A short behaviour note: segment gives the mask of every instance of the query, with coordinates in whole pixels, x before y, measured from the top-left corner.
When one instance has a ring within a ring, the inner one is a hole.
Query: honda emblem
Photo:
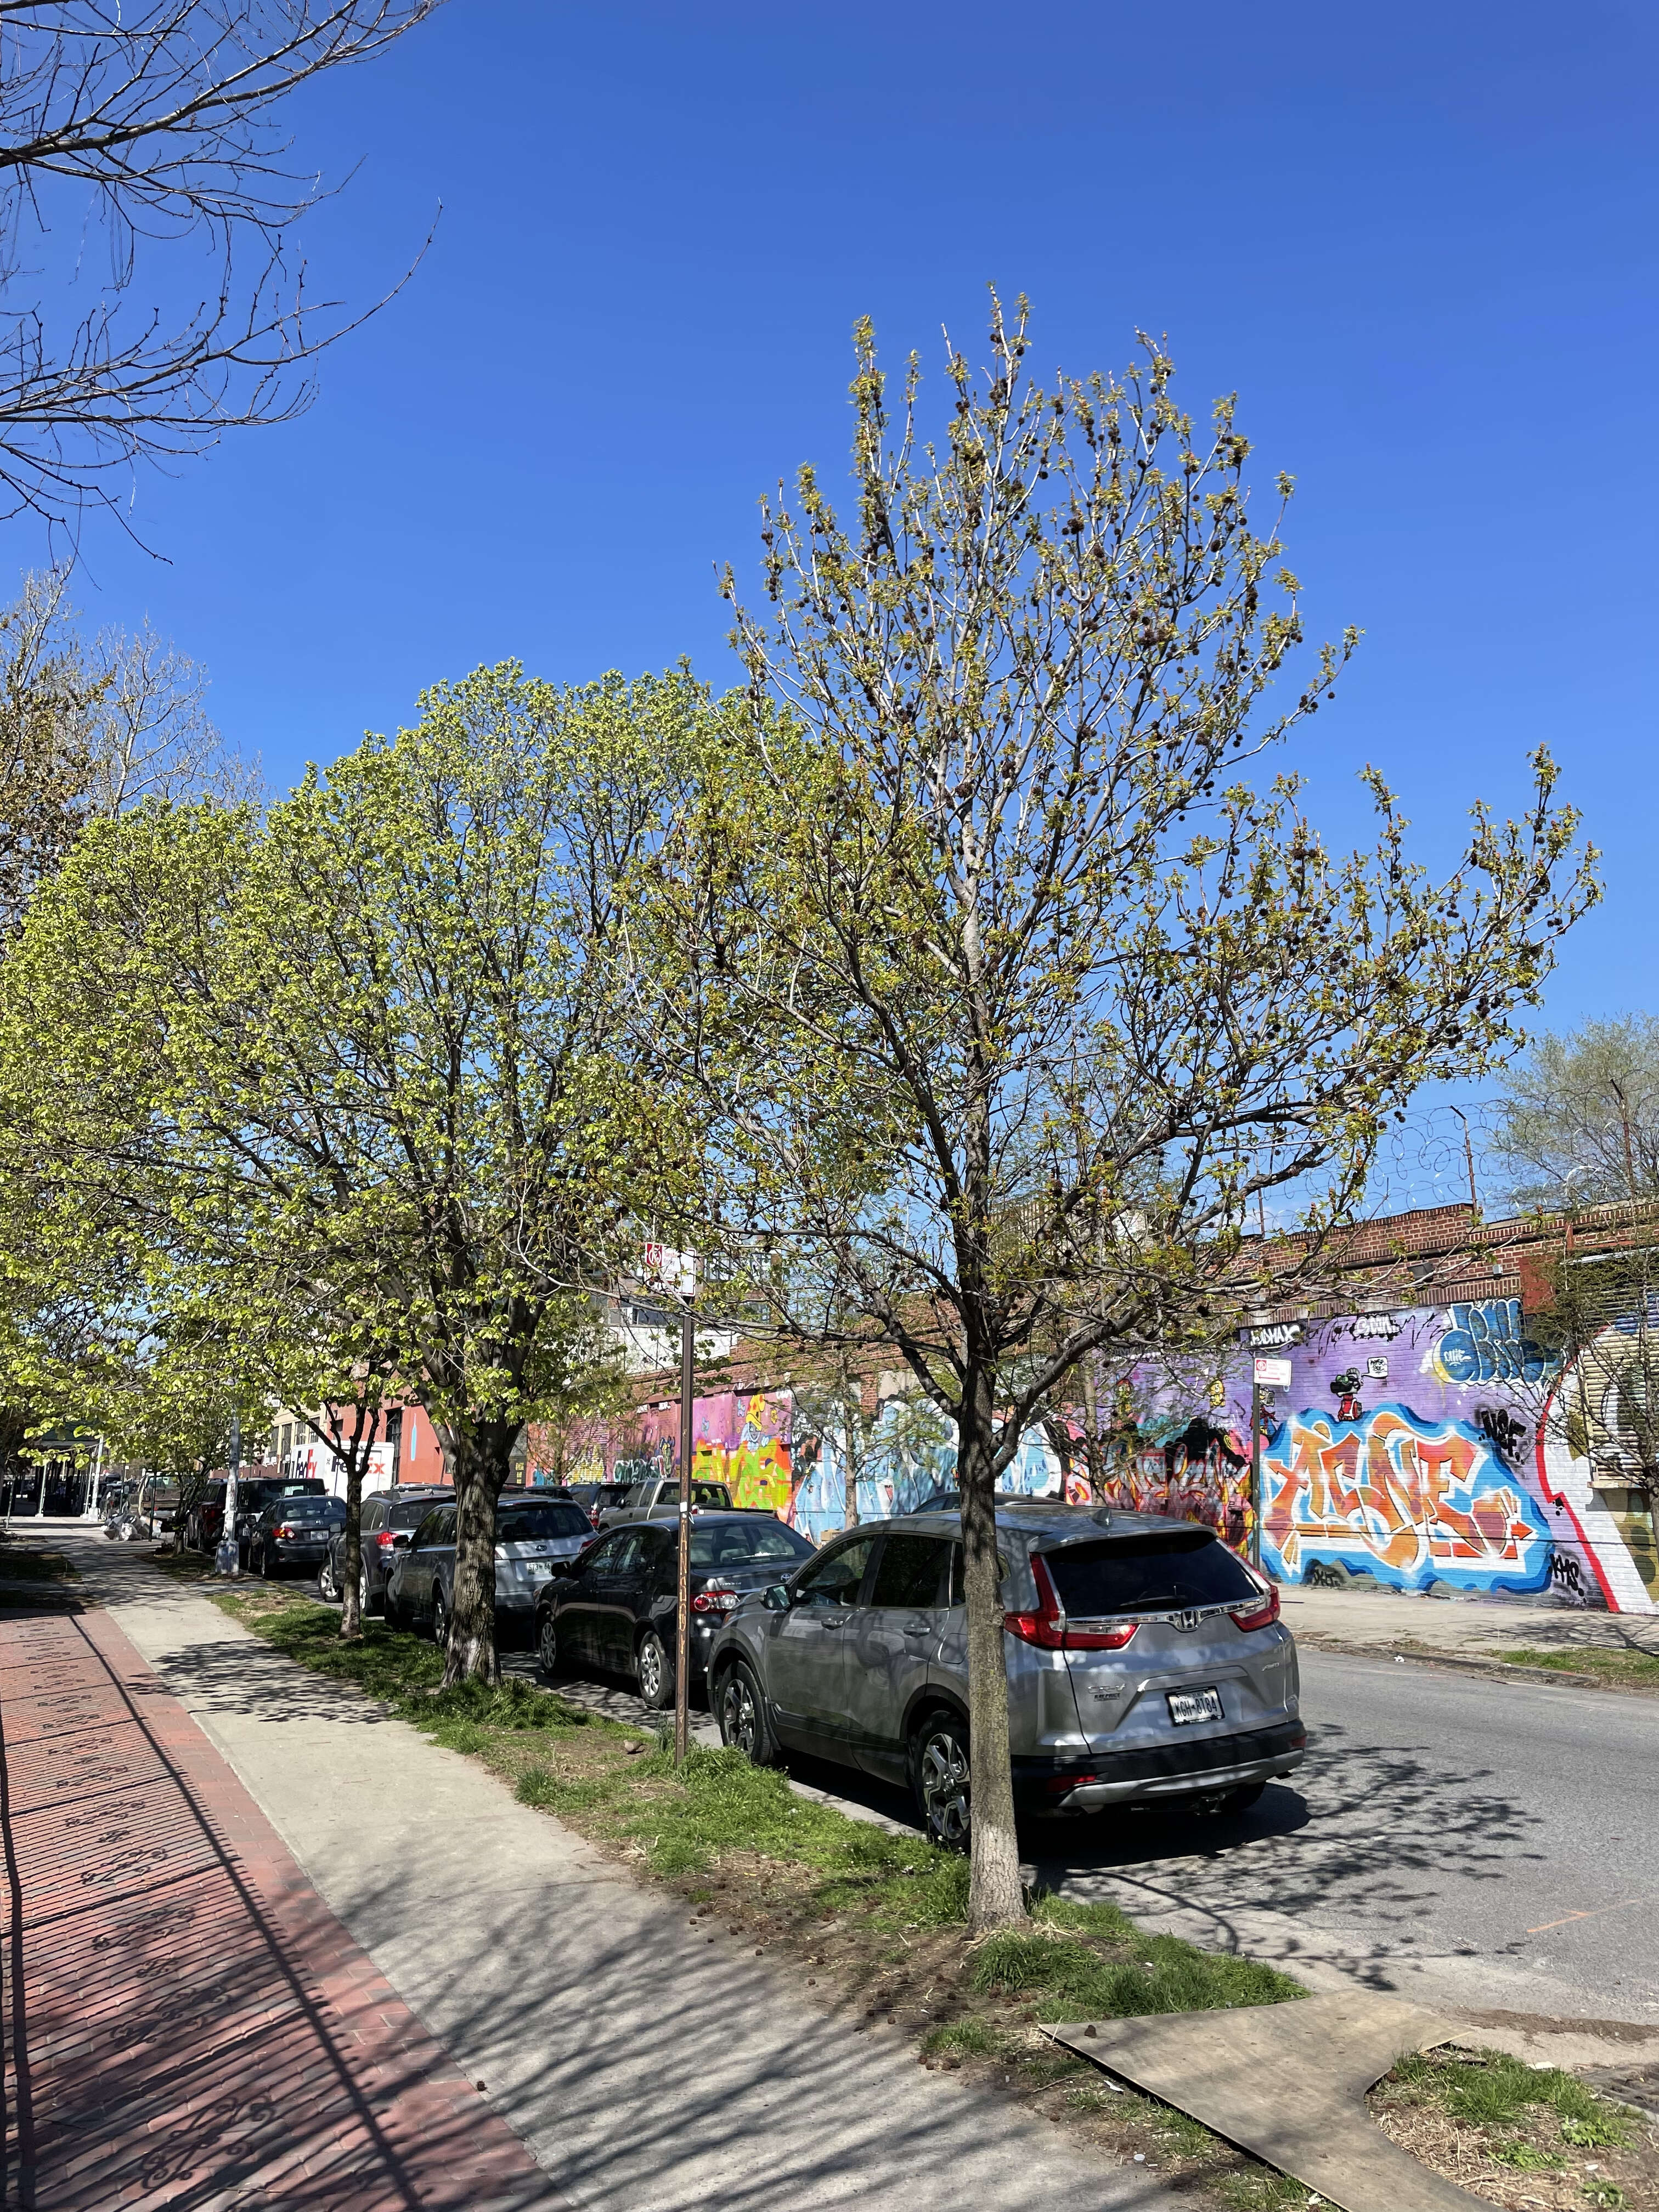
[[[1172,1615],[1173,1625],[1181,1631],[1189,1632],[1197,1629],[1200,1616],[1196,1610],[1183,1610]]]

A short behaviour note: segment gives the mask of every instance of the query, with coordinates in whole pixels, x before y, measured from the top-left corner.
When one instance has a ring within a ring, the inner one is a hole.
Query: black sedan
[[[332,1538],[345,1519],[344,1502],[330,1495],[300,1495],[279,1497],[268,1504],[253,1524],[248,1537],[248,1562],[252,1572],[271,1578],[292,1570],[316,1571],[327,1557]]]
[[[633,1677],[645,1704],[659,1711],[673,1703],[678,1591],[678,1514],[660,1514],[611,1532],[583,1556],[573,1575],[556,1580],[539,1595],[536,1609],[536,1641],[543,1671],[551,1678],[561,1671],[614,1673]],[[692,1521],[690,1559],[692,1683],[699,1681],[713,1633],[746,1597],[788,1575],[816,1549],[810,1540],[767,1512],[732,1510],[698,1511]]]

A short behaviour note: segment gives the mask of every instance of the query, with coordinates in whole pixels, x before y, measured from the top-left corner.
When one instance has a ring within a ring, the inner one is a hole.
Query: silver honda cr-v
[[[1296,1651],[1274,1589],[1201,1525],[1124,1511],[998,1501],[1012,1776],[1017,1800],[1025,1810],[1079,1814],[1124,1801],[1182,1796],[1241,1809],[1305,1758]],[[959,1518],[944,1511],[915,1514],[847,1533],[732,1615],[708,1652],[710,1697],[725,1741],[767,1765],[787,1746],[834,1759],[911,1786],[932,1838],[960,1846],[969,1826],[968,1675]]]

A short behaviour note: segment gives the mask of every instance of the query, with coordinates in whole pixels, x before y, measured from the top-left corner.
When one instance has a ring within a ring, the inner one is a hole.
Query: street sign
[[[1253,1359],[1253,1382],[1259,1389],[1289,1389],[1292,1380],[1292,1362],[1289,1358],[1258,1356]]]
[[[657,1242],[647,1242],[642,1248],[641,1273],[646,1282],[656,1288],[678,1297],[689,1298],[695,1294],[696,1281],[696,1254],[676,1249]]]

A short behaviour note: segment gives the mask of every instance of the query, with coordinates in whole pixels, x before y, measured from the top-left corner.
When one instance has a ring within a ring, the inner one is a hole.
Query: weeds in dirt
[[[1593,1647],[1576,1647],[1567,1651],[1522,1648],[1499,1651],[1492,1655],[1506,1662],[1555,1671],[1595,1675],[1609,1685],[1659,1691],[1659,1655],[1638,1649],[1613,1650]]]

